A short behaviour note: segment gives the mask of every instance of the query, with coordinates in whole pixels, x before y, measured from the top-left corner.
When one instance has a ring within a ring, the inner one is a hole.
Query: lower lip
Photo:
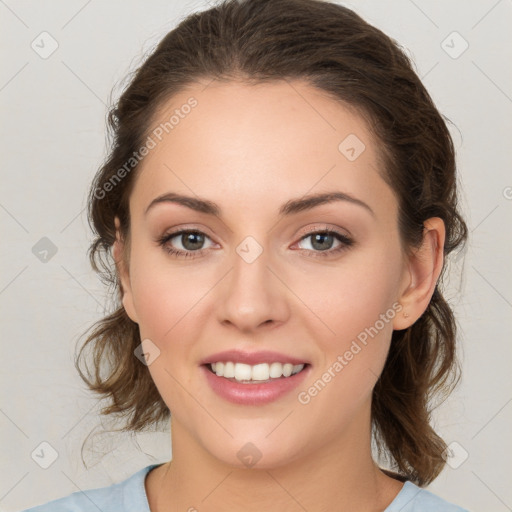
[[[202,365],[200,368],[204,373],[209,384],[213,391],[223,398],[233,403],[244,405],[263,405],[277,400],[293,390],[303,381],[310,369],[310,365],[305,366],[303,370],[289,377],[284,377],[267,382],[261,383],[253,382],[245,384],[231,381],[223,377],[219,377],[209,369],[207,365]]]

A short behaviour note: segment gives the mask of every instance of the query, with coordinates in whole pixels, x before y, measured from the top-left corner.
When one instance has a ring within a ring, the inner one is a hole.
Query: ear
[[[443,267],[444,257],[445,227],[443,220],[437,217],[433,217],[424,222],[423,240],[421,246],[408,257],[406,273],[406,277],[398,300],[403,308],[401,314],[395,316],[393,326],[395,330],[406,329],[417,321],[427,308],[433,294]]]
[[[120,221],[116,215],[115,219],[116,235],[116,239],[113,245],[113,256],[121,284],[122,302],[124,308],[129,318],[136,323],[138,323],[138,319],[135,310],[130,280],[128,258],[125,252],[126,250],[125,243],[122,238],[120,232]]]

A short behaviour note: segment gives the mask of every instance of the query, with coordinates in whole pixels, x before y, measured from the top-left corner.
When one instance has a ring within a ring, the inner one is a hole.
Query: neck
[[[293,512],[304,510],[311,512],[333,510],[341,512],[358,510],[372,512],[380,512],[388,506],[402,487],[402,483],[385,475],[375,464],[371,455],[370,422],[366,430],[360,428],[362,422],[355,422],[343,436],[328,440],[314,452],[281,466],[270,469],[246,468],[241,469],[226,464],[213,456],[200,445],[178,421],[171,420],[173,460],[149,473],[146,485],[151,512],[175,511],[232,512],[243,510],[247,512],[265,511]]]

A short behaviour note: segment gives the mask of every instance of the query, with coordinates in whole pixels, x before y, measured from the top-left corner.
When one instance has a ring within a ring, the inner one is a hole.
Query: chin
[[[298,458],[303,453],[304,448],[297,439],[296,442],[286,435],[286,442],[278,436],[274,439],[269,439],[268,432],[259,434],[240,436],[230,440],[223,444],[219,444],[218,440],[211,446],[209,450],[212,456],[227,465],[240,469],[259,469],[266,470],[288,465]],[[205,445],[208,450],[208,443]]]

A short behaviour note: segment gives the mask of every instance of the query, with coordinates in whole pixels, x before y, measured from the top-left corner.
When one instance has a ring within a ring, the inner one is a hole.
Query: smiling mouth
[[[303,371],[309,364],[307,363],[295,365],[288,363],[281,363],[277,362],[271,363],[262,363],[254,365],[250,365],[243,363],[237,363],[230,361],[220,362],[210,363],[204,365],[209,371],[220,377],[224,378],[232,382],[243,383],[264,383],[289,378]]]

